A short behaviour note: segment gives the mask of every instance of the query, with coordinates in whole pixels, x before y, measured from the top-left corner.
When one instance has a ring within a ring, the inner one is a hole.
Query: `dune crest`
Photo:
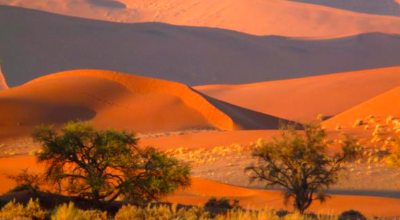
[[[246,0],[222,0],[218,1],[210,0],[117,0],[113,1],[95,0],[31,0],[27,1],[19,0],[0,0],[0,4],[40,10],[55,13],[85,18],[127,23],[142,22],[162,22],[176,25],[195,26],[214,27],[232,30],[257,35],[278,35],[300,37],[332,37],[345,36],[369,32],[400,33],[399,27],[400,21],[397,17],[371,15],[342,10],[316,5],[285,1],[271,0],[250,1]]]
[[[76,76],[88,76],[101,78],[113,81],[122,85],[128,89],[133,93],[143,95],[145,96],[149,94],[167,93],[177,97],[183,101],[188,106],[198,111],[212,124],[220,129],[231,130],[235,128],[234,122],[229,117],[206,101],[203,97],[194,92],[188,87],[182,84],[178,83],[151,78],[136,76],[109,71],[91,70],[86,70],[82,71],[71,71],[45,76],[32,81],[27,84],[43,81],[43,80],[56,79],[61,77]]]
[[[197,90],[212,97],[246,108],[283,118],[296,121],[307,122],[315,120],[318,114],[331,117],[372,98],[399,86],[400,86],[400,67],[385,68],[335,74],[304,78],[239,85],[215,85],[201,86],[193,87]],[[259,97],[255,99],[252,97]]]

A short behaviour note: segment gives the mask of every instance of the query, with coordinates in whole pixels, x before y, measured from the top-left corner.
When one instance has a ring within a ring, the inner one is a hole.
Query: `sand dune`
[[[392,68],[387,68],[336,74],[288,80],[267,82],[243,85],[219,85],[201,86],[193,87],[197,90],[212,97],[246,108],[287,119],[304,122],[315,120],[318,114],[322,114],[326,116],[333,116],[385,92],[396,87],[400,86],[400,67],[394,67]],[[374,110],[381,111],[380,109],[370,109],[369,114],[373,114]],[[385,105],[376,107],[386,109]],[[355,119],[353,118],[351,124]]]
[[[208,180],[193,178],[193,184],[191,187],[166,198],[167,201],[185,204],[204,204],[211,196],[232,198],[237,198],[242,206],[248,208],[263,208],[267,207],[277,209],[284,208],[280,191],[269,191],[249,189],[245,188],[232,186]],[[361,196],[333,196],[326,203],[322,204],[315,203],[310,209],[310,211],[326,212],[330,214],[335,213],[339,213],[345,210],[351,209],[355,209],[369,216],[376,215],[382,217],[387,217],[400,216],[400,212],[398,208],[400,205],[400,199],[396,199]],[[3,185],[0,189],[0,193],[6,192],[10,189],[15,186],[15,182],[7,178],[6,175],[15,174],[19,172],[23,169],[29,168],[30,172],[40,172],[44,168],[35,163],[35,157],[19,157],[15,158],[0,159],[0,179]]]
[[[299,77],[400,65],[400,37],[396,35],[388,35],[376,33],[328,40],[303,40],[272,36],[268,37],[259,37],[218,29],[173,26],[154,23],[132,24],[113,23],[75,18],[26,9],[4,6],[0,6],[0,44],[3,72],[9,86],[19,85],[44,75],[74,69],[100,69],[131,73],[179,82],[189,85],[220,84],[239,84]]]
[[[333,128],[339,124],[343,126],[343,128],[352,128],[356,120],[365,120],[368,116],[372,115],[378,119],[382,124],[386,124],[384,122],[388,116],[391,116],[398,119],[400,116],[400,105],[399,101],[400,95],[400,87],[398,87],[393,89],[364,102],[324,122],[323,125],[329,128]],[[365,131],[370,133],[373,131]]]
[[[22,86],[0,92],[0,114],[7,117],[0,117],[0,125],[4,126],[4,135],[13,136],[9,132],[9,128],[22,135],[29,131],[36,126],[43,124],[59,124],[78,119],[92,122],[95,126],[131,129],[137,132],[162,132],[191,129],[214,128],[226,130],[239,129],[272,129],[277,128],[280,119],[217,101],[210,102],[201,95],[188,87],[178,83],[118,73],[109,71],[91,70],[81,70],[79,71],[71,71],[47,76],[37,79]]]
[[[341,0],[287,0],[289,1],[305,3],[317,5],[327,6],[329,7],[347,10],[357,12],[371,14],[385,15],[396,16],[400,16],[400,5],[398,0]]]
[[[0,4],[16,6],[74,16],[86,18],[120,22],[160,22],[178,25],[215,27],[258,35],[277,35],[303,37],[323,37],[344,36],[370,32],[400,33],[399,27],[400,21],[397,17],[379,16],[358,13],[315,5],[276,0],[222,0],[218,1],[210,0],[117,0],[110,1],[106,0],[31,0],[27,1],[19,0],[0,0]],[[351,11],[352,7],[341,7]],[[335,3],[334,5],[343,5],[343,3]],[[381,0],[378,4],[385,4]],[[376,5],[367,8],[376,8]],[[318,4],[319,2],[311,2]]]

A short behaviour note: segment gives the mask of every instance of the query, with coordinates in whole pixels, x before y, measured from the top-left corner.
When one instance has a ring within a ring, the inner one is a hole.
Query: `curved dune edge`
[[[398,27],[400,23],[400,19],[396,17],[371,15],[342,10],[316,5],[294,2],[269,0],[255,1],[238,0],[240,1],[224,0],[216,2],[212,0],[203,0],[199,2],[195,0],[154,0],[150,2],[143,0],[123,0],[115,1],[118,5],[106,5],[92,4],[97,1],[48,0],[14,1],[1,0],[0,4],[16,6],[72,16],[85,18],[127,23],[142,22],[161,22],[179,25],[214,27],[233,30],[256,35],[278,35],[300,37],[315,37],[322,38],[344,36],[370,32],[400,33]]]
[[[185,104],[200,112],[210,123],[223,130],[232,130],[238,127],[231,118],[215,107],[208,102],[201,96],[188,87],[182,84],[174,82],[139,76],[135,76],[111,71],[97,70],[76,70],[74,71],[68,71],[45,76],[28,82],[28,84],[50,79],[56,79],[61,77],[76,76],[86,76],[97,77],[113,81],[122,85],[134,93],[140,94],[159,93],[168,93],[180,98]]]
[[[315,120],[318,114],[322,114],[326,116],[334,116],[392,89],[400,85],[400,67],[390,67],[377,69],[357,71],[294,79],[264,82],[238,85],[216,85],[194,86],[195,89],[205,94],[220,100],[225,101],[244,108],[250,109],[270,115],[296,121],[304,122]],[[255,99],[252,97],[260,97]]]
[[[332,129],[336,126],[340,124],[345,128],[352,128],[356,120],[365,120],[368,116],[372,115],[384,123],[385,119],[389,116],[391,116],[398,119],[400,116],[400,104],[399,100],[400,96],[400,86],[391,90],[379,95],[360,104],[322,123],[326,127]]]
[[[264,208],[270,208],[279,209],[284,208],[289,209],[292,207],[284,207],[282,200],[281,192],[277,191],[273,191],[257,190],[232,186],[204,179],[192,178],[192,186],[186,189],[180,191],[171,196],[165,198],[165,201],[189,205],[204,204],[211,196],[222,197],[226,197],[232,199],[237,198],[242,206],[246,208],[253,208],[257,209]],[[343,211],[351,209],[355,209],[363,213],[368,216],[391,217],[396,216],[400,216],[400,211],[398,208],[400,205],[400,199],[394,199],[377,197],[361,196],[338,196],[334,195],[323,204],[314,203],[309,211],[320,213],[338,214]],[[27,157],[3,158],[0,159],[0,179],[3,185],[0,189],[0,193],[4,193],[15,186],[15,182],[7,178],[6,175],[15,174],[21,171],[21,169],[29,168],[30,172],[40,172],[45,168],[36,163],[35,157]]]
[[[3,90],[8,89],[8,85],[7,85],[3,72],[2,74],[1,63],[1,56],[0,58],[0,91]]]

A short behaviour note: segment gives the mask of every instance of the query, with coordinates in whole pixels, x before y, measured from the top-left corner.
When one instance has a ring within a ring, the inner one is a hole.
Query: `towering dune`
[[[4,77],[4,74],[2,73],[1,64],[1,56],[0,59],[0,91],[3,90],[7,89],[8,87],[6,81]]]
[[[333,116],[400,85],[400,67],[395,67],[362,71],[336,74],[288,80],[259,83],[243,85],[214,85],[193,87],[197,90],[201,92],[217,99],[260,112],[292,120],[304,122],[314,120],[318,114],[322,114],[326,116]],[[373,115],[373,108],[369,113]]]
[[[41,10],[66,15],[117,22],[160,22],[178,25],[214,27],[227,29],[257,35],[277,35],[303,37],[327,37],[360,34],[360,33],[373,32],[400,33],[399,27],[400,21],[397,17],[379,16],[358,13],[315,5],[276,0],[261,0],[257,1],[241,0],[162,0],[72,0],[0,0],[0,4]],[[343,5],[343,3],[334,3],[334,5]],[[322,3],[316,0],[312,3]],[[364,0],[368,1],[379,1],[377,0]],[[352,9],[348,7],[341,7],[347,9]]]
[[[189,85],[220,84],[239,84],[281,79],[296,78],[329,73],[333,73],[400,65],[400,37],[396,35],[389,35],[374,33],[327,40],[304,40],[272,36],[266,37],[258,37],[220,29],[172,26],[154,23],[124,24],[75,18],[26,9],[4,6],[0,6],[0,50],[2,54],[4,74],[10,87],[19,85],[44,75],[74,69],[102,69],[132,73],[179,82]]]
[[[218,101],[211,103],[201,95],[184,85],[177,83],[107,71],[91,70],[81,70],[79,71],[72,71],[51,75],[37,79],[22,86],[6,90],[0,93],[0,115],[5,116],[0,118],[0,125],[6,128],[2,132],[3,136],[11,136],[17,133],[24,135],[31,131],[36,126],[43,124],[54,124],[59,125],[68,121],[77,119],[85,121],[91,121],[95,126],[104,127],[111,127],[119,129],[131,129],[137,132],[163,132],[179,130],[202,128],[216,128],[225,130],[242,129],[257,129],[276,128],[280,119],[227,104],[222,108],[214,106]],[[240,116],[235,115],[234,112],[242,112]]]
[[[377,118],[377,120],[384,124],[385,119],[389,116],[399,119],[400,117],[400,101],[399,103],[400,95],[400,86],[387,92],[377,96],[358,105],[330,119],[324,122],[323,125],[328,128],[333,129],[336,125],[340,124],[344,128],[352,128],[356,120],[365,120],[368,116],[372,115]],[[368,131],[369,134],[373,131]]]

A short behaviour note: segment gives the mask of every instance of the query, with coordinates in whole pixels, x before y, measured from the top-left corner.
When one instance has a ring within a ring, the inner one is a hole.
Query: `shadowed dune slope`
[[[392,116],[394,118],[400,118],[400,101],[399,103],[400,95],[400,86],[378,96],[364,102],[336,116],[322,123],[324,127],[331,128],[335,128],[336,125],[340,124],[344,128],[352,128],[356,120],[365,120],[368,116],[372,115],[382,121],[384,121],[388,116]],[[368,131],[369,134],[373,131]]]
[[[95,126],[131,129],[137,132],[158,132],[202,128],[214,128],[226,130],[239,129],[269,129],[277,128],[279,119],[249,110],[245,110],[229,104],[224,104],[225,108],[216,107],[217,101],[212,104],[201,95],[184,85],[178,83],[150,78],[135,76],[108,71],[92,70],[81,70],[60,73],[46,76],[30,82],[24,85],[0,92],[0,112],[3,117],[0,118],[0,125],[19,128],[32,127],[42,124],[59,124],[78,119],[93,122]],[[240,117],[230,112],[241,112]]]
[[[296,79],[241,85],[220,85],[198,86],[193,88],[201,92],[217,99],[260,112],[291,120],[304,122],[315,120],[318,114],[322,114],[326,116],[333,116],[400,85],[400,67],[393,67],[391,68],[386,68],[362,71],[344,73]]]
[[[284,207],[282,197],[282,193],[278,191],[271,191],[257,190],[233,186],[203,179],[192,178],[192,186],[164,199],[170,202],[191,205],[204,204],[211,196],[222,197],[226,197],[230,199],[238,199],[241,205],[246,208],[273,208],[277,209],[284,208],[290,209],[292,207]],[[320,204],[316,202],[310,207],[310,211],[314,211],[338,214],[346,210],[355,209],[368,216],[391,217],[400,215],[399,207],[400,203],[400,199],[396,199],[362,196],[339,196],[333,195],[326,203]],[[6,192],[13,187],[15,187],[15,182],[7,178],[6,175],[19,173],[23,169],[29,168],[30,172],[41,172],[44,168],[35,163],[35,157],[19,157],[15,158],[0,158],[0,178],[3,187],[0,188],[0,193]]]
[[[232,30],[257,35],[277,35],[301,37],[331,37],[344,36],[370,32],[400,33],[400,19],[397,17],[369,15],[315,5],[287,1],[273,0],[183,0],[116,0],[110,1],[104,0],[0,0],[0,4],[9,5],[41,10],[66,15],[117,22],[160,22],[178,25],[214,27]],[[338,0],[333,5],[344,5]],[[376,6],[371,6],[377,12]],[[377,0],[364,0],[368,1],[379,1]]]
[[[70,17],[32,10],[6,6],[0,6],[0,50],[2,54],[2,61],[3,72],[10,87],[22,84],[44,75],[74,69],[100,69],[140,74],[140,75],[180,82],[188,85],[221,84],[239,84],[282,79],[295,78],[324,74],[376,68],[400,65],[400,36],[374,33],[327,40],[316,40],[294,39],[274,36],[258,37],[220,29],[174,26],[156,23],[124,24]]]

